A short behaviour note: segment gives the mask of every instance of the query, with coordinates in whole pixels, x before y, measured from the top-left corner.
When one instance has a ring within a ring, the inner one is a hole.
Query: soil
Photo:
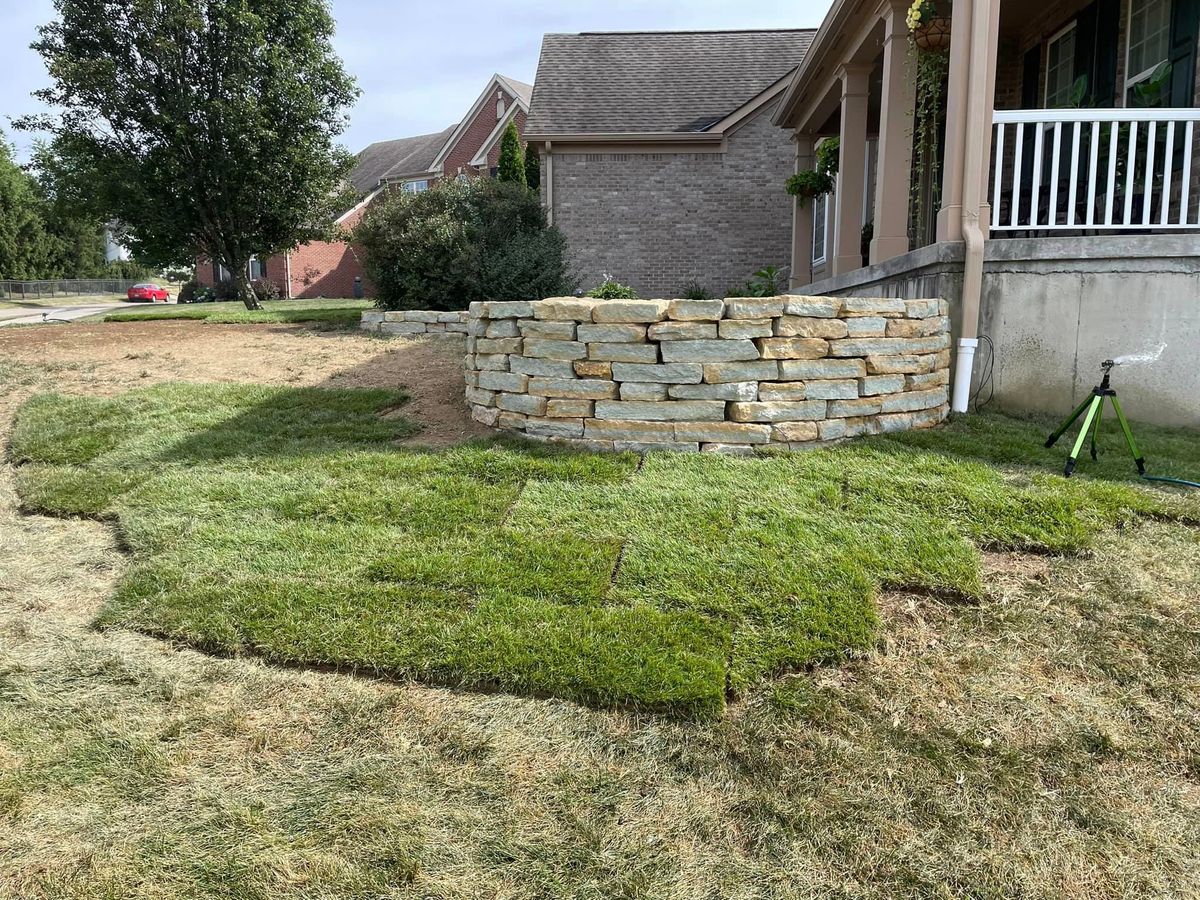
[[[400,412],[423,429],[405,443],[434,447],[447,446],[487,434],[489,430],[470,420],[463,398],[462,341],[456,337],[383,338],[351,331],[314,330],[301,324],[257,325],[222,325],[191,321],[166,321],[40,326],[0,330],[0,362],[31,364],[31,371],[49,370],[54,376],[4,398],[8,415],[22,398],[38,390],[56,390],[69,393],[114,394],[139,385],[166,381],[243,382],[299,386],[404,388],[412,397]]]

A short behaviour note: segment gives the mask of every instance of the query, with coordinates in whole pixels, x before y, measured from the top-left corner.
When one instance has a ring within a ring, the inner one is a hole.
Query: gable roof
[[[496,73],[491,78],[468,112],[454,128],[434,157],[431,168],[439,171],[446,158],[468,130],[472,122],[492,97],[497,89],[502,89],[515,99],[515,105],[509,109],[520,108],[528,112],[530,99],[533,92],[533,86],[526,84]],[[473,155],[480,149],[474,146],[471,150]]]
[[[773,30],[548,34],[544,37],[526,130],[526,136],[539,138],[577,134],[702,134],[782,79],[800,64],[815,33],[814,29]]]
[[[418,174],[431,171],[434,158],[448,137],[457,126],[450,126],[441,132],[430,134],[373,143],[358,154],[356,163],[348,178],[355,189],[364,193],[374,190],[386,177]]]

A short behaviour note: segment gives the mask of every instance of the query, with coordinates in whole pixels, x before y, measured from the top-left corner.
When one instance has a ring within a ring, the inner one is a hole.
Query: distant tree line
[[[0,135],[0,279],[35,280],[65,278],[142,277],[134,271],[140,267],[127,263],[108,266],[105,261],[105,237],[102,223],[75,215],[56,202],[51,188],[43,181],[21,168],[14,160],[12,146]]]

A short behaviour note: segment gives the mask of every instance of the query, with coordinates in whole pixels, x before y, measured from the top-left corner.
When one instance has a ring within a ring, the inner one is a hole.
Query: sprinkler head
[[[1110,370],[1118,364],[1112,359],[1108,359],[1103,361],[1100,366],[1102,370]]]

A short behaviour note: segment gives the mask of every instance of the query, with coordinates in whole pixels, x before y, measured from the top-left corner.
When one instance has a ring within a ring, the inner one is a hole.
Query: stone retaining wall
[[[474,420],[541,439],[573,441],[594,449],[744,452],[770,446],[790,448],[854,436],[936,425],[947,416],[950,341],[946,301],[786,296],[719,300],[603,300],[555,298],[537,302],[490,302],[471,305],[466,360],[466,395]]]
[[[370,332],[385,334],[400,334],[453,333],[466,334],[468,330],[468,311],[448,311],[411,310],[399,311],[365,310],[362,315],[359,328]]]

